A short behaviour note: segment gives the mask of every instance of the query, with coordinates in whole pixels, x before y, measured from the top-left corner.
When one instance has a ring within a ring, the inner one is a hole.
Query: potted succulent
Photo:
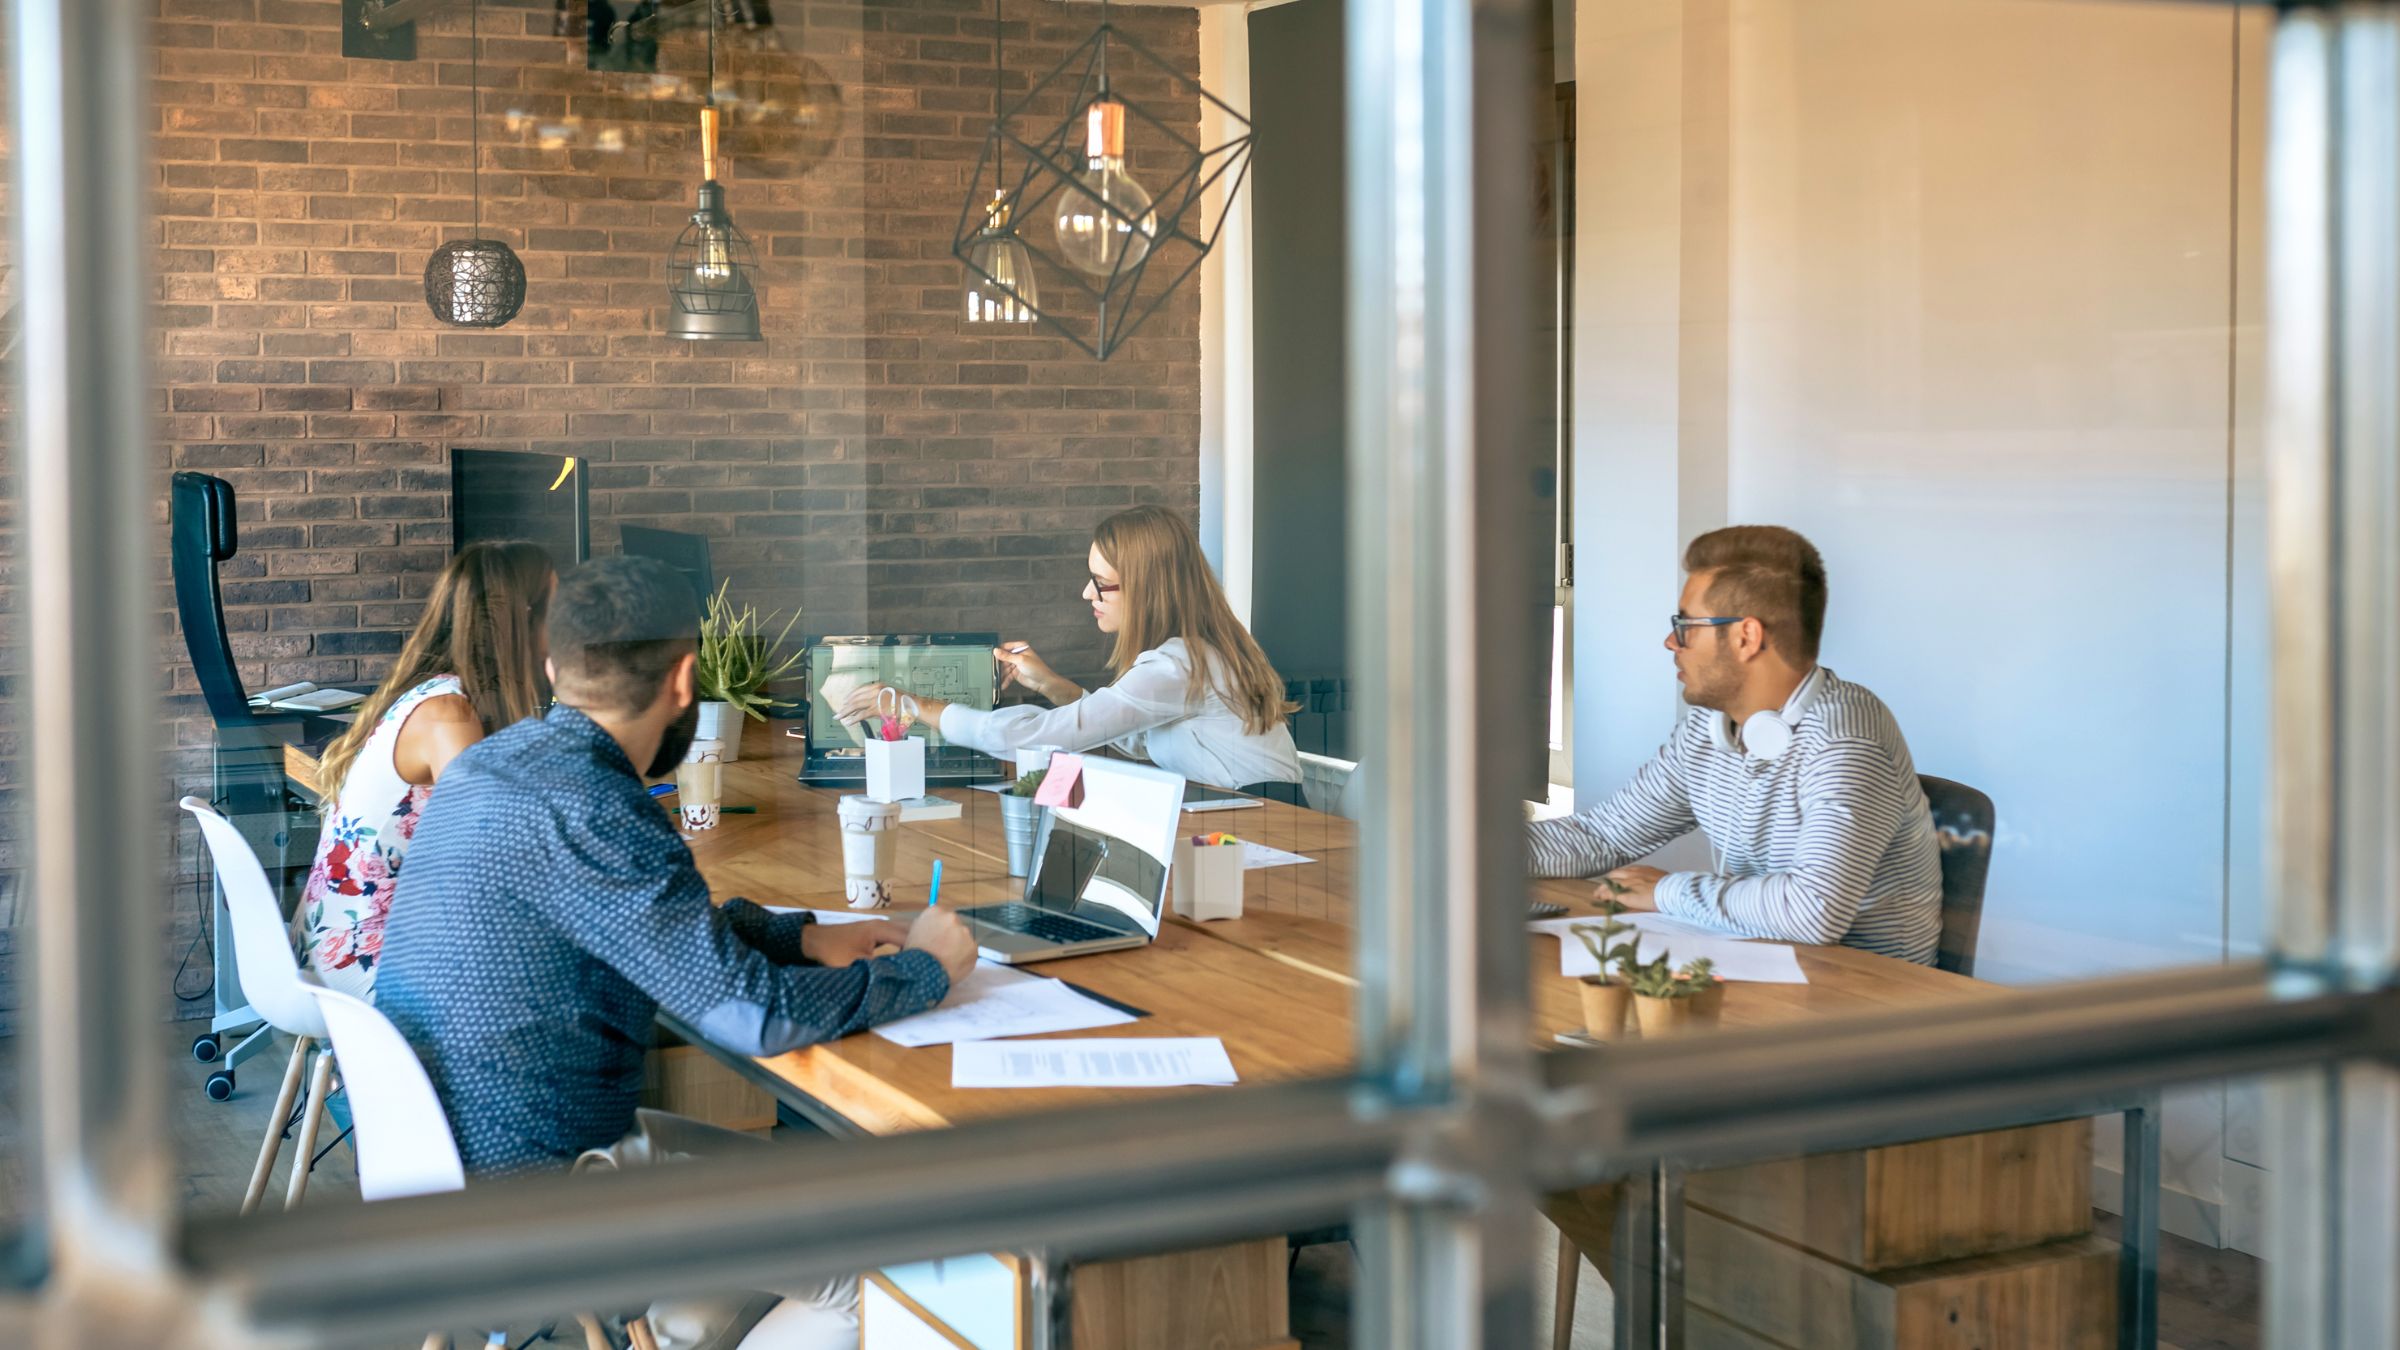
[[[1664,952],[1648,963],[1630,962],[1626,965],[1637,1023],[1645,1038],[1671,1034],[1698,1026],[1714,1025],[1721,1007],[1722,984],[1715,976],[1712,962],[1703,957],[1678,968],[1673,966],[1671,954]]]
[[[722,742],[724,761],[737,760],[743,720],[764,720],[768,699],[762,687],[793,672],[806,655],[785,645],[800,615],[797,609],[771,641],[763,630],[777,615],[771,612],[763,621],[752,606],[732,607],[727,594],[728,583],[722,583],[709,602],[700,626],[696,665],[700,704],[698,739]]]
[[[1630,1006],[1631,986],[1625,973],[1635,961],[1638,938],[1617,942],[1620,936],[1637,932],[1633,925],[1618,921],[1624,907],[1612,899],[1602,902],[1603,918],[1599,924],[1574,924],[1569,929],[1587,948],[1597,961],[1598,973],[1581,977],[1579,989],[1587,1033],[1595,1039],[1606,1041],[1621,1038]]]
[[[1021,775],[1000,795],[1010,877],[1026,876],[1030,869],[1040,810],[1033,797],[1046,775],[1046,768]]]

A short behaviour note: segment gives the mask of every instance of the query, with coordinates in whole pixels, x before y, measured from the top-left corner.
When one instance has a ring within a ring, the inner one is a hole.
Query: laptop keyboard
[[[1061,943],[1116,938],[1128,935],[1111,928],[1015,902],[960,911],[963,917],[1003,930]]]

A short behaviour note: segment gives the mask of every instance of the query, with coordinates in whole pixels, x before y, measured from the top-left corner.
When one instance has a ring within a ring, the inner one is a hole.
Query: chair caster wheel
[[[236,1082],[234,1073],[228,1069],[211,1074],[204,1083],[204,1091],[211,1100],[221,1102],[228,1100],[234,1093]]]
[[[220,1043],[215,1032],[201,1034],[194,1039],[191,1046],[191,1053],[197,1062],[208,1063],[218,1060],[221,1053]]]

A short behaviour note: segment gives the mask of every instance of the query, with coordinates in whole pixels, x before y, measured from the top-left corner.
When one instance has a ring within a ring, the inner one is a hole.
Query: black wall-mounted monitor
[[[452,552],[470,543],[522,539],[541,544],[561,573],[586,560],[590,553],[589,466],[577,457],[510,451],[455,447],[450,451]]]
[[[627,555],[650,557],[666,563],[690,583],[699,602],[704,608],[716,590],[709,541],[705,536],[687,532],[626,524],[620,527],[621,552]]]

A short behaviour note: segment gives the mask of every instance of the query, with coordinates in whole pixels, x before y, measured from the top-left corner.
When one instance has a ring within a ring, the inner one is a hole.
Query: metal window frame
[[[2281,1071],[2278,1163],[2300,1203],[2277,1223],[2272,1315],[2290,1345],[2393,1344],[2400,995],[2392,990],[2395,862],[2382,828],[2400,788],[2400,658],[2379,626],[2400,588],[2393,359],[2399,351],[2400,79],[2394,3],[2288,7],[2276,37],[2271,471],[2278,964],[2054,989],[1834,1028],[1570,1057],[1529,1053],[1514,759],[1475,737],[1479,690],[1518,688],[1503,658],[1522,619],[1507,483],[1475,448],[1510,432],[1522,356],[1525,0],[1351,0],[1353,607],[1363,702],[1388,756],[1368,765],[1358,1077],[884,1139],[794,1152],[770,1164],[483,1186],[459,1195],[242,1220],[178,1214],[158,1083],[122,1063],[156,1023],[153,983],[115,958],[116,938],[155,919],[154,839],[110,827],[149,804],[151,669],[146,195],[146,27],[141,0],[15,0],[13,62],[24,330],[21,417],[37,919],[25,1099],[35,1103],[43,1284],[0,1300],[0,1339],[97,1348],[243,1340],[327,1341],[987,1247],[1121,1248],[1259,1231],[1351,1208],[1362,1240],[1361,1343],[1414,1350],[1525,1343],[1531,1319],[1529,1202],[1536,1190],[1682,1161],[1917,1136],[2223,1075]]]

